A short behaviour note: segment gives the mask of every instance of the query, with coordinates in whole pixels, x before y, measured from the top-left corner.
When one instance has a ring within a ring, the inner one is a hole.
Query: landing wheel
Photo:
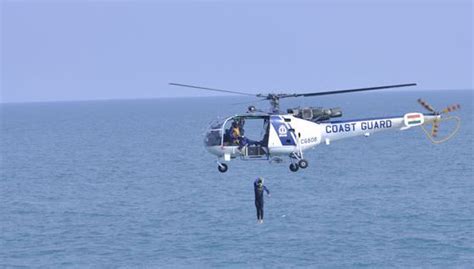
[[[298,166],[303,169],[307,168],[308,166],[308,162],[306,160],[302,159],[298,162]]]
[[[298,171],[299,167],[298,164],[294,163],[291,163],[289,167],[289,169],[293,172],[294,172]]]
[[[218,168],[219,172],[224,173],[228,170],[228,166],[226,164],[222,163],[220,163],[219,165],[218,163]]]

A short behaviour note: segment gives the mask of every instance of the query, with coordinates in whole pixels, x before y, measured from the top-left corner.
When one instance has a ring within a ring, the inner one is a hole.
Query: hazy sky
[[[418,82],[418,89],[473,89],[472,0],[422,1],[418,0],[394,1],[206,1],[10,1],[1,0],[1,101],[6,102],[137,98],[209,95],[205,92],[168,86],[168,82],[175,82],[251,92],[307,92],[401,83]]]

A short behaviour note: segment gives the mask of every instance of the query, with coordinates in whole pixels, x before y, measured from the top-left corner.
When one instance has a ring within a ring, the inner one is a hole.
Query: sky
[[[172,82],[254,93],[283,92],[313,92],[415,82],[418,90],[445,89],[473,89],[473,6],[470,0],[429,1],[425,0],[370,1],[174,1],[17,1],[1,0],[1,102],[18,102],[204,96],[214,93],[169,86]]]

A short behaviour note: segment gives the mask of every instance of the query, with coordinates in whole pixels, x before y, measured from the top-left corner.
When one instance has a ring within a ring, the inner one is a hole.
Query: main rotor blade
[[[186,87],[191,88],[199,89],[211,91],[221,92],[237,94],[249,96],[258,96],[255,94],[253,94],[241,92],[233,91],[218,89],[203,87],[198,86],[190,85],[175,83],[169,83],[169,85],[176,86]]]
[[[323,92],[310,93],[296,94],[292,94],[284,95],[281,97],[298,97],[302,96],[304,97],[317,96],[326,95],[337,94],[355,92],[368,91],[385,89],[402,87],[406,87],[418,85],[415,83],[411,83],[409,84],[403,84],[393,85],[381,86],[373,87],[361,88],[353,89],[339,90]]]

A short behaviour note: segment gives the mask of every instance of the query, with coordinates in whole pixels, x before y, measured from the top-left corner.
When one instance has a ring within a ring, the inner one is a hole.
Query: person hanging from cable
[[[270,193],[268,189],[264,184],[264,179],[261,177],[259,177],[255,180],[254,185],[255,199],[255,203],[257,214],[257,223],[261,224],[263,223],[264,211],[264,199],[263,195],[264,191],[265,191],[270,198]]]

